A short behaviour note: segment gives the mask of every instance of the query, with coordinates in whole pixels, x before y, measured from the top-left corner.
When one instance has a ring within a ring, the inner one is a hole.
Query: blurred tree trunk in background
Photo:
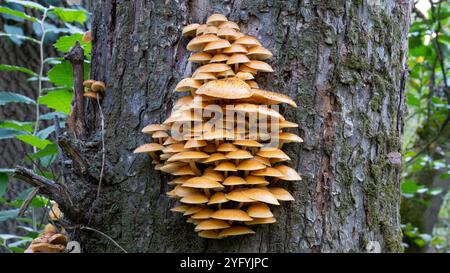
[[[364,252],[370,241],[377,241],[385,252],[402,252],[399,212],[400,199],[399,184],[401,169],[401,138],[403,124],[408,30],[411,1],[268,1],[246,0],[224,1],[93,1],[93,41],[92,78],[106,82],[108,89],[103,103],[106,131],[106,164],[100,198],[95,198],[101,164],[99,120],[95,119],[95,129],[88,141],[75,143],[89,165],[88,172],[80,173],[73,167],[68,186],[74,206],[61,196],[53,196],[60,204],[67,218],[74,224],[87,225],[109,235],[129,252],[330,252]],[[188,40],[181,37],[181,28],[188,23],[203,23],[213,12],[219,12],[238,22],[242,32],[258,37],[264,46],[274,53],[271,63],[276,73],[257,77],[261,88],[280,92],[295,98],[298,109],[283,108],[286,118],[301,125],[298,132],[306,142],[300,145],[286,144],[287,153],[292,159],[291,165],[303,175],[303,181],[287,184],[297,201],[273,209],[278,223],[258,227],[256,235],[216,241],[199,238],[181,216],[170,212],[175,201],[165,195],[168,177],[154,170],[146,156],[131,154],[136,147],[150,140],[139,131],[147,124],[163,122],[177,97],[172,91],[179,80],[191,74],[195,68],[187,60],[190,54],[186,49]],[[87,252],[121,251],[109,241],[89,230],[78,230],[72,234]]]

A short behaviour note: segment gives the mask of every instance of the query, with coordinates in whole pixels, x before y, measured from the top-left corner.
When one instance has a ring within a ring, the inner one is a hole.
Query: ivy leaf
[[[25,143],[29,144],[40,149],[43,149],[48,145],[52,144],[52,142],[48,140],[39,138],[39,137],[28,134],[24,135],[19,135],[15,137]]]
[[[54,109],[59,112],[61,112],[65,114],[69,114],[70,112],[71,103],[72,99],[72,92],[71,92],[67,90],[63,90],[61,91],[57,91],[51,92],[46,95],[39,98],[39,103],[43,104],[50,108]]]
[[[0,128],[0,140],[13,138],[17,136],[18,135],[25,134],[22,132],[14,129],[4,128]]]
[[[6,2],[16,4],[22,5],[22,6],[34,9],[41,11],[45,11],[46,9],[45,7],[37,3],[31,1],[19,0],[6,0]]]
[[[31,37],[25,36],[19,34],[9,33],[0,32],[0,37],[8,37],[12,41],[18,45],[20,45],[23,43],[20,41],[25,40],[23,41],[28,41],[39,44],[39,41]],[[4,26],[6,32],[7,29],[7,25]]]
[[[81,24],[82,24],[87,20],[88,16],[87,12],[86,10],[78,9],[61,8],[57,7],[59,8],[55,8],[49,13],[57,15],[62,21],[70,23],[77,22]]]
[[[2,64],[0,64],[0,70],[7,71],[17,71],[22,72],[28,74],[32,76],[38,76],[38,74],[31,70],[30,69],[18,66]]]
[[[0,128],[7,128],[16,130],[21,131],[29,132],[29,133],[33,132],[33,122],[22,122],[14,120],[2,120],[4,121],[0,121]]]
[[[31,158],[34,159],[38,159],[49,156],[58,154],[57,144],[51,144],[49,145],[48,145],[43,149],[31,155]]]
[[[64,61],[54,66],[47,74],[50,82],[51,82],[58,86],[65,86],[69,88],[73,88],[73,68],[70,62],[66,61]],[[89,66],[86,62],[84,65],[84,79],[88,79],[89,70]]]
[[[33,22],[38,23],[39,21],[38,19],[32,16],[30,16],[23,12],[15,10],[2,6],[0,6],[0,13],[6,14],[12,16],[23,19]]]
[[[0,106],[3,105],[5,105],[9,103],[18,103],[35,104],[35,101],[32,99],[23,95],[11,92],[0,92]]]

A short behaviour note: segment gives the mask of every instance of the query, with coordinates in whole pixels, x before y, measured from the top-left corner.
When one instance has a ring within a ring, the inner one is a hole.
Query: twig
[[[87,227],[88,226],[84,226],[79,228],[82,230],[89,230],[97,233],[101,235],[109,240],[120,249],[125,253],[128,253],[124,248],[119,245],[116,241],[106,234],[100,231],[93,228]]]
[[[30,193],[29,193],[24,201],[21,206],[18,213],[18,216],[23,217],[23,216],[25,212],[28,208],[34,198],[38,193],[39,191],[39,187],[34,187]]]

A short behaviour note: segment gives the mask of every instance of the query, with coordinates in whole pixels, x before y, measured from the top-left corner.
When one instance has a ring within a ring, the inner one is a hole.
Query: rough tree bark
[[[406,76],[407,37],[410,9],[410,1],[265,1],[249,0],[221,1],[111,1],[96,1],[93,5],[93,46],[92,78],[106,82],[108,87],[102,106],[105,114],[106,164],[100,198],[95,199],[101,163],[99,121],[97,116],[90,120],[93,130],[87,142],[76,142],[63,136],[60,142],[69,156],[77,153],[67,181],[68,190],[74,205],[69,205],[63,194],[54,196],[73,225],[88,225],[109,235],[128,251],[135,252],[332,252],[364,252],[369,241],[379,241],[383,252],[402,252],[399,213],[399,191],[401,138],[404,112],[404,88]],[[303,181],[287,185],[297,201],[275,209],[277,224],[258,227],[256,236],[215,241],[198,238],[182,217],[169,211],[174,201],[165,196],[168,177],[154,170],[148,157],[132,155],[133,149],[149,139],[139,132],[147,124],[164,121],[177,97],[172,90],[181,78],[191,74],[194,68],[187,61],[189,53],[185,48],[188,41],[181,37],[181,27],[192,22],[204,22],[212,12],[219,12],[238,22],[243,32],[255,36],[275,54],[270,62],[276,73],[258,77],[262,89],[275,90],[294,97],[298,105],[297,109],[282,108],[287,119],[301,124],[298,132],[306,142],[301,145],[286,145],[287,152],[292,159],[291,165],[303,175]],[[73,234],[87,252],[121,251],[109,241],[90,231],[77,230]]]

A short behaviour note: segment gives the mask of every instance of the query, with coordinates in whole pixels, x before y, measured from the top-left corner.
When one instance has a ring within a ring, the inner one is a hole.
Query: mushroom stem
[[[225,179],[228,175],[228,171],[224,171],[224,177]]]
[[[244,177],[247,177],[249,175],[249,171],[247,170],[245,170],[244,173]]]
[[[220,144],[220,140],[219,139],[215,139],[215,144],[217,148]]]
[[[235,66],[235,73],[238,73],[239,65],[239,63],[236,63]]]
[[[283,147],[284,143],[285,142],[281,141],[279,143],[279,149],[281,149]]]
[[[222,209],[222,204],[220,203],[219,202],[218,207],[219,210]]]
[[[235,165],[237,166],[239,164],[240,160],[238,159],[235,160]]]
[[[192,90],[190,92],[192,97],[194,98],[196,94],[195,95],[195,90],[190,89]]]
[[[194,173],[198,176],[202,175],[201,174],[200,170],[197,167],[195,161],[191,160],[190,159],[189,164]]]
[[[209,189],[204,189],[204,192],[207,197],[210,198],[211,194]]]
[[[241,207],[245,204],[243,202],[239,202],[236,208],[237,209],[243,208]]]
[[[272,181],[272,183],[275,183],[279,181],[279,178],[278,177],[274,177]]]
[[[149,156],[153,159],[159,161],[159,157],[157,156],[155,152],[148,152]]]

